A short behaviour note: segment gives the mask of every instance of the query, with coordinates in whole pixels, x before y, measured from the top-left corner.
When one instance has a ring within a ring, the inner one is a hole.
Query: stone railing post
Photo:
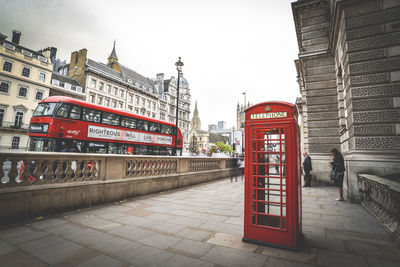
[[[116,156],[118,157],[108,157],[106,161],[106,166],[105,175],[104,180],[120,179],[125,177],[125,159],[124,157],[120,157]]]
[[[179,158],[178,160],[177,158],[178,164],[177,168],[178,173],[185,173],[189,172],[189,159],[187,158]]]
[[[221,159],[220,162],[220,169],[225,169],[226,167],[226,161],[229,159],[223,158],[225,159]]]

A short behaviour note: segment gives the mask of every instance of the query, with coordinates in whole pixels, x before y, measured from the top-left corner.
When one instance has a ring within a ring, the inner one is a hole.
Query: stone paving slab
[[[132,251],[143,245],[137,242],[129,240],[124,239],[119,237],[114,237],[112,238],[104,241],[93,245],[92,248],[104,254],[117,257],[127,254]]]
[[[211,249],[214,245],[192,240],[187,239],[183,239],[185,240],[182,240],[170,247],[169,251],[173,252],[174,253],[179,253],[185,255],[187,255],[193,257],[198,258],[202,256]]]
[[[348,202],[339,202],[334,200],[337,196],[337,189],[333,187],[319,186],[303,189],[303,223],[302,228],[305,239],[305,245],[297,251],[259,246],[242,242],[243,228],[243,181],[239,178],[222,180],[196,186],[126,200],[86,209],[78,210],[0,230],[0,266],[123,266],[268,266],[299,267],[316,266],[370,266],[382,266],[386,267],[400,266],[400,249],[396,247],[382,227],[362,206]]]

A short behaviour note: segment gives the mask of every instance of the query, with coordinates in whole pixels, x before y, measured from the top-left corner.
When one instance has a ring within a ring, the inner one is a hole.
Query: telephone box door
[[[296,142],[295,133],[292,122],[282,120],[262,121],[264,120],[246,122],[246,132],[245,193],[245,218],[244,241],[266,244],[291,248],[295,246],[298,224],[297,197],[298,191],[296,167],[297,163]]]

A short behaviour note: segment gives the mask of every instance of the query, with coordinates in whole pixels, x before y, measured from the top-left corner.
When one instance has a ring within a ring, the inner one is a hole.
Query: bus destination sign
[[[90,125],[88,125],[88,137],[91,138],[105,139],[126,141],[137,142],[157,144],[170,145],[172,144],[172,137],[168,136],[152,134],[139,132],[129,131],[124,130],[101,127]]]
[[[251,114],[251,119],[268,119],[283,118],[287,117],[287,112],[272,112],[268,113],[265,113]]]

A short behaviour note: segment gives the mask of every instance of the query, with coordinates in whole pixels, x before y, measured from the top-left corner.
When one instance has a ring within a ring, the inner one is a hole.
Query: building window
[[[90,95],[89,98],[89,102],[91,103],[95,103],[95,96],[94,95]]]
[[[31,76],[30,75],[30,68],[26,67],[23,67],[22,72],[22,76],[27,77]]]
[[[91,79],[91,86],[92,88],[96,88],[96,82],[98,82],[94,79]]]
[[[143,98],[142,101],[142,106],[145,107],[146,100]]]
[[[21,128],[23,117],[24,113],[21,111],[17,111],[16,113],[15,120],[14,124],[15,128]]]
[[[14,136],[12,140],[11,150],[12,149],[19,149],[20,137],[18,136]]]
[[[111,94],[111,86],[109,85],[105,86],[107,87],[107,93]]]
[[[114,87],[113,95],[114,93],[114,95],[118,95],[118,88]]]
[[[26,98],[27,96],[27,92],[29,90],[25,87],[20,87],[19,89],[18,96],[21,97]]]
[[[102,105],[103,99],[102,97],[98,97],[97,99],[97,103],[98,105]]]
[[[39,81],[44,82],[45,82],[46,78],[46,74],[42,72],[40,72],[39,75]]]
[[[2,108],[0,110],[0,127],[4,126],[3,125],[3,123],[5,115],[5,110],[6,109]]]
[[[136,100],[136,105],[139,105],[140,101],[140,99],[137,95]]]
[[[44,82],[46,81],[46,74],[42,72],[40,72],[39,75],[39,81]]]
[[[1,80],[0,85],[0,92],[3,93],[4,93],[8,94],[9,92],[9,90],[10,84],[6,82],[2,82]]]
[[[129,103],[131,103],[132,105],[133,101],[133,95],[129,94]]]
[[[99,90],[103,91],[104,87],[104,83],[102,82],[100,82],[99,85]]]
[[[122,102],[119,102],[118,107],[120,108],[118,109],[122,109],[123,105]]]
[[[112,108],[116,108],[116,101],[113,101],[112,104]]]
[[[156,110],[156,102],[153,102],[153,110]]]
[[[37,91],[36,94],[35,99],[38,100],[42,100],[43,99],[43,95],[44,95],[43,91]]]
[[[110,99],[106,99],[105,102],[105,106],[109,107],[110,103]]]
[[[133,107],[129,105],[128,107],[129,111],[133,111]]]
[[[12,70],[12,62],[6,61],[4,61],[3,68],[4,72],[5,71],[11,72]]]
[[[120,92],[120,97],[123,98],[124,96],[124,90],[121,89]]]
[[[151,105],[151,101],[149,100],[147,100],[147,106],[150,110]]]

